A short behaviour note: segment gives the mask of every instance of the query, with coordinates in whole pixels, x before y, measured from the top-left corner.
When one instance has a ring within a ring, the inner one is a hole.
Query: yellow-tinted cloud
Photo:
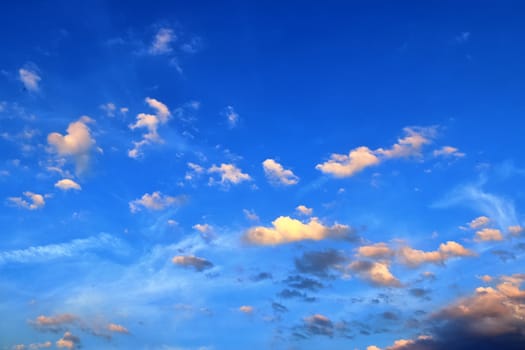
[[[452,241],[448,241],[445,243],[440,244],[439,249],[435,251],[426,252],[421,250],[414,249],[407,246],[399,248],[398,255],[401,262],[410,266],[418,266],[425,263],[431,263],[442,264],[448,259],[455,257],[475,256],[475,253],[465,248],[459,243]]]
[[[311,216],[313,213],[313,209],[311,208],[309,208],[304,205],[300,205],[296,207],[296,211],[301,214],[307,216]]]
[[[322,240],[328,238],[346,238],[352,232],[348,226],[336,223],[330,227],[322,224],[317,217],[311,218],[309,222],[305,223],[287,216],[281,216],[272,222],[272,227],[257,226],[248,230],[245,235],[245,239],[252,244],[265,245],[273,245],[282,244],[304,240]]]
[[[62,338],[57,341],[55,345],[59,348],[76,349],[80,343],[80,338],[76,336],[75,336],[70,332],[65,332]]]
[[[77,183],[74,181],[70,179],[63,179],[56,182],[54,186],[65,191],[73,189],[74,190],[81,190],[81,186]]]
[[[282,185],[294,185],[298,183],[299,179],[292,171],[288,169],[284,169],[284,167],[273,159],[266,159],[262,164],[266,176],[270,182],[275,184]]]
[[[357,251],[358,255],[363,257],[376,258],[385,258],[392,257],[396,252],[392,249],[385,243],[380,242],[375,244],[358,247]]]
[[[107,329],[112,332],[127,334],[129,334],[129,333],[128,329],[121,325],[111,323],[107,325]]]
[[[397,287],[401,287],[400,281],[390,272],[388,263],[384,262],[358,261],[355,261],[348,265],[348,269],[354,272],[363,278],[376,285],[385,286]]]
[[[449,146],[444,146],[438,150],[434,150],[433,155],[437,157],[441,156],[442,157],[454,157],[458,158],[466,156],[465,155],[465,153],[460,152],[457,148]]]
[[[503,240],[502,232],[498,229],[488,228],[484,228],[484,229],[477,231],[475,235],[475,241],[481,242],[482,241],[499,241]]]
[[[336,177],[349,177],[360,171],[368,167],[379,164],[380,160],[368,147],[363,146],[351,150],[348,155],[340,154],[332,154],[329,161],[316,165],[316,169],[317,169],[326,174],[332,175]]]

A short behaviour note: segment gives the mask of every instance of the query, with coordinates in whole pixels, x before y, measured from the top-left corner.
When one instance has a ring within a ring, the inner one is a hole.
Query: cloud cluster
[[[370,166],[377,165],[386,160],[397,158],[404,158],[421,157],[423,145],[431,143],[436,133],[436,127],[407,127],[403,129],[406,136],[402,138],[389,149],[385,149],[381,148],[373,150],[365,146],[358,147],[350,151],[348,155],[342,154],[332,154],[329,160],[324,163],[316,165],[316,169],[326,174],[341,178],[346,177],[350,177]]]
[[[199,272],[212,268],[215,265],[209,261],[203,258],[198,257],[189,255],[180,255],[173,257],[172,261],[175,265],[184,266],[182,267],[192,268]]]
[[[183,204],[186,199],[186,196],[179,196],[175,197],[173,196],[163,195],[160,191],[156,191],[150,194],[146,193],[140,198],[129,202],[129,207],[131,212],[135,213],[144,209],[152,210],[157,211],[163,210],[169,207],[173,206],[177,206]]]
[[[359,260],[351,262],[347,267],[348,270],[357,274],[362,278],[367,280],[373,284],[378,286],[401,287],[401,282],[393,275],[389,269],[389,264],[386,262],[378,262],[370,261]]]
[[[267,159],[262,163],[264,172],[267,178],[272,184],[288,186],[297,184],[299,182],[299,178],[290,170],[285,168],[279,163],[272,159]]]
[[[220,176],[220,180],[216,180],[210,177],[210,184],[217,182],[224,186],[227,186],[231,184],[238,184],[242,182],[248,181],[252,180],[249,174],[243,173],[241,169],[237,168],[234,164],[227,164],[223,163],[219,166],[213,165],[208,169],[208,173],[212,174],[216,173]]]
[[[336,223],[331,226],[326,226],[320,222],[318,218],[314,217],[309,220],[309,222],[305,223],[287,216],[280,216],[272,222],[272,227],[258,226],[249,229],[244,236],[247,242],[258,245],[275,245],[307,240],[313,240],[317,241],[329,238],[336,239],[356,239],[353,235],[354,231],[349,226]]]
[[[72,334],[72,333],[68,331],[64,333],[63,337],[56,342],[56,346],[59,348],[75,349],[79,347],[80,345],[80,339],[79,337]]]
[[[34,210],[42,208],[45,206],[45,200],[43,195],[27,191],[22,194],[29,200],[27,200],[21,197],[9,197],[8,200],[12,205],[22,208],[30,210]]]

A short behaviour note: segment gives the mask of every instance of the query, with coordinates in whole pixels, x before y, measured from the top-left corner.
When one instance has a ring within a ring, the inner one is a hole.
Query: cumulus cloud
[[[251,179],[250,175],[243,173],[241,169],[237,168],[234,164],[227,164],[223,163],[219,166],[214,165],[208,169],[208,173],[212,174],[216,173],[220,175],[220,179],[218,182],[223,185],[227,186],[231,184],[238,184],[245,181],[250,181]],[[217,181],[210,177],[210,185]]]
[[[33,69],[29,68],[25,67],[27,68],[20,68],[19,71],[19,78],[20,80],[23,84],[25,88],[29,91],[35,92],[39,91],[39,83],[41,79],[41,78],[38,73]]]
[[[292,171],[288,169],[284,169],[284,167],[273,159],[266,159],[262,164],[266,176],[269,181],[274,184],[287,186],[290,185],[294,185],[298,183],[299,179]]]
[[[364,261],[355,261],[349,264],[347,268],[351,271],[375,285],[382,286],[401,287],[400,281],[390,272],[388,263],[384,262],[378,262]]]
[[[75,161],[77,174],[86,170],[89,164],[90,158],[90,154],[96,142],[91,136],[90,130],[87,124],[94,123],[92,119],[86,116],[83,116],[77,121],[70,123],[67,129],[67,134],[65,135],[55,132],[49,134],[47,138],[48,143],[58,155],[72,158]]]
[[[144,209],[152,210],[157,211],[163,210],[169,207],[181,205],[185,200],[185,196],[179,196],[175,197],[173,196],[163,195],[160,191],[156,191],[151,194],[145,193],[140,199],[136,199],[130,202],[129,201],[130,212],[135,213]]]
[[[332,154],[329,161],[316,165],[316,169],[317,169],[324,173],[332,175],[336,177],[349,177],[360,171],[368,167],[379,164],[380,160],[368,147],[363,146],[354,149],[349,152],[349,155],[339,154]]]
[[[132,158],[137,158],[143,155],[142,150],[143,147],[152,143],[163,143],[164,141],[157,132],[160,125],[166,124],[171,114],[167,106],[163,103],[153,98],[146,97],[145,101],[150,107],[156,111],[155,115],[143,113],[137,115],[135,123],[128,126],[131,130],[140,129],[147,129],[146,133],[142,135],[142,140],[133,142],[134,146],[131,150],[128,151],[128,156]]]
[[[304,205],[300,205],[296,207],[296,211],[301,214],[307,216],[311,216],[313,213],[313,209],[311,208],[309,208]]]
[[[81,190],[81,186],[77,183],[74,181],[70,179],[63,179],[56,182],[54,186],[60,189],[65,191],[70,190]]]
[[[436,127],[407,127],[403,129],[406,135],[406,136],[397,140],[399,141],[389,149],[384,149],[380,148],[375,152],[387,158],[399,158],[420,157],[423,145],[431,143],[436,133]]]
[[[22,194],[29,200],[27,200],[21,197],[9,197],[8,200],[12,205],[22,208],[30,210],[34,210],[42,208],[45,206],[45,200],[43,195],[27,191]]]
[[[502,232],[498,229],[488,228],[484,228],[484,229],[477,231],[475,235],[475,241],[481,242],[482,241],[499,241],[503,240]]]
[[[168,28],[160,28],[155,35],[155,36],[148,51],[151,55],[160,55],[169,53],[173,50],[171,44],[176,40],[176,36],[172,29]]]
[[[249,314],[253,312],[254,310],[254,308],[252,306],[244,305],[240,307],[239,306],[239,310],[240,312]]]
[[[444,146],[441,148],[433,151],[433,155],[437,157],[454,157],[458,158],[466,156],[465,155],[465,153],[460,152],[457,148],[449,146]]]
[[[489,218],[486,216],[481,216],[474,219],[469,223],[469,227],[473,229],[476,229],[482,227],[486,225],[490,222],[490,218]]]
[[[395,253],[395,251],[389,247],[386,243],[381,242],[375,244],[362,246],[357,249],[358,255],[362,257],[373,258],[387,258],[392,257]]]
[[[213,263],[203,258],[188,255],[184,256],[183,255],[180,255],[173,257],[172,262],[177,265],[183,266],[184,267],[193,268],[197,271],[201,272],[202,271],[213,267]]]
[[[245,233],[245,239],[252,244],[263,245],[273,245],[282,244],[305,240],[315,240],[317,241],[329,238],[336,239],[352,239],[353,230],[349,226],[336,223],[331,226],[325,226],[315,217],[311,218],[309,222],[305,223],[287,216],[280,216],[272,222],[272,227],[259,226],[251,228]]]
[[[70,332],[69,331],[64,333],[63,337],[56,342],[56,347],[61,348],[74,349],[79,348],[80,344],[80,339],[79,337],[74,335]]]
[[[442,264],[448,259],[456,257],[461,257],[474,256],[475,253],[465,248],[459,243],[452,241],[448,241],[445,243],[440,244],[439,249],[435,251],[431,251],[427,252],[406,246],[399,249],[398,254],[401,263],[414,267],[426,263]]]
[[[334,332],[334,325],[332,321],[327,317],[321,314],[314,314],[303,319],[304,323],[304,327],[305,331],[312,335],[316,335],[333,336]]]
[[[111,323],[107,325],[107,330],[111,332],[113,332],[125,334],[129,334],[129,333],[128,329],[121,325]]]

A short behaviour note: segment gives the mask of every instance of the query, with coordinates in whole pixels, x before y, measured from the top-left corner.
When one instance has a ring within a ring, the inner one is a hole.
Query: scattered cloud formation
[[[9,197],[8,202],[17,207],[26,209],[31,210],[42,209],[45,205],[45,200],[43,195],[27,191],[22,194],[29,200],[27,200],[22,197]]]
[[[130,212],[135,213],[144,209],[152,210],[157,211],[163,210],[169,207],[173,206],[177,206],[183,204],[186,198],[185,196],[181,196],[173,197],[175,196],[163,195],[160,191],[156,191],[151,194],[145,193],[140,199],[136,199],[130,202],[129,203]]]
[[[222,163],[219,167],[214,165],[208,169],[208,173],[212,174],[216,173],[220,175],[220,180],[218,181],[210,177],[210,184],[217,182],[225,186],[232,184],[238,184],[245,181],[250,181],[251,179],[250,175],[243,173],[241,169],[237,168],[234,164],[228,164]]]
[[[128,329],[121,325],[110,323],[109,325],[108,323],[107,329],[108,331],[113,332],[125,334],[129,334],[129,333]]]
[[[90,159],[90,154],[96,142],[91,136],[90,128],[86,125],[94,122],[91,118],[84,116],[77,121],[70,123],[67,129],[67,134],[65,135],[55,132],[49,134],[47,138],[48,143],[59,156],[71,157],[75,161],[77,173],[81,173],[87,169]]]
[[[232,106],[228,106],[224,109],[223,114],[226,118],[229,127],[232,128],[236,127],[239,122],[240,118],[239,114],[235,112],[234,108]]]
[[[474,219],[469,223],[469,227],[473,229],[476,229],[482,227],[486,225],[490,222],[490,218],[489,218],[485,216],[481,216]]]
[[[35,69],[27,68],[28,67],[24,68],[20,68],[19,71],[19,78],[20,80],[28,91],[35,92],[39,91],[39,83],[41,79],[41,78]]]
[[[169,53],[173,51],[171,45],[177,38],[173,30],[169,28],[160,28],[155,35],[155,36],[148,51],[151,55],[160,55]]]
[[[456,257],[461,257],[474,256],[475,253],[465,248],[459,243],[452,241],[448,241],[445,243],[440,244],[439,249],[435,251],[431,251],[427,252],[406,246],[399,248],[398,255],[401,263],[414,267],[426,263],[442,264],[448,259]]]
[[[500,230],[498,229],[489,228],[485,228],[476,232],[474,240],[479,242],[484,241],[499,241],[503,240],[503,236]]]
[[[335,223],[332,227],[323,225],[316,217],[311,218],[309,222],[305,223],[287,216],[280,216],[272,222],[272,227],[257,226],[248,230],[245,235],[245,239],[252,244],[263,245],[275,245],[289,243],[304,240],[321,240],[329,238],[336,239],[351,239],[352,230],[349,226]]]
[[[251,221],[259,221],[260,219],[259,217],[253,210],[243,209],[243,212],[246,218]]]
[[[300,214],[307,216],[311,216],[313,213],[313,209],[311,208],[309,208],[304,205],[300,205],[296,207],[296,211]]]
[[[267,178],[272,184],[289,186],[290,185],[294,185],[298,183],[299,179],[292,171],[288,169],[284,169],[284,167],[273,159],[267,159],[262,163],[265,174]]]
[[[339,154],[332,154],[329,161],[316,165],[316,169],[317,169],[326,174],[329,174],[339,178],[350,177],[366,168],[380,163],[380,159],[368,147],[362,146],[350,151],[349,155]]]
[[[79,337],[72,334],[72,333],[68,331],[64,333],[63,337],[56,342],[56,347],[61,348],[74,349],[79,348],[80,344],[80,339]]]
[[[193,268],[197,271],[201,272],[202,271],[213,267],[213,263],[205,259],[199,257],[187,255],[186,256],[182,255],[178,255],[178,256],[173,257],[172,262],[177,265],[179,265],[185,267],[189,267]]]
[[[77,183],[74,181],[70,179],[63,179],[56,182],[54,186],[60,189],[65,191],[72,190],[81,190],[81,186]]]
[[[441,148],[433,151],[433,155],[437,157],[453,157],[460,158],[465,156],[465,153],[460,152],[457,148],[449,146],[444,146]]]
[[[401,287],[402,286],[399,280],[390,272],[388,263],[384,262],[377,262],[365,261],[361,260],[359,261],[355,261],[351,263],[347,266],[348,270],[352,271],[362,278],[367,280],[373,284],[379,286]]]
[[[431,143],[436,133],[436,127],[407,127],[403,129],[406,135],[406,136],[397,140],[399,141],[389,149],[384,149],[380,148],[375,152],[387,158],[399,158],[422,157],[422,149],[423,145]]]
[[[146,97],[145,101],[150,107],[156,111],[155,115],[143,113],[139,113],[136,118],[136,123],[129,125],[130,130],[141,129],[147,129],[146,133],[142,135],[142,140],[133,142],[134,146],[132,149],[128,151],[128,156],[132,158],[138,158],[143,155],[142,148],[146,145],[153,143],[163,143],[164,141],[158,133],[159,126],[166,124],[171,114],[167,106],[163,103],[153,98]]]
[[[327,317],[321,314],[315,314],[304,318],[304,328],[306,332],[310,334],[315,335],[333,336],[334,332],[334,325],[332,321]]]

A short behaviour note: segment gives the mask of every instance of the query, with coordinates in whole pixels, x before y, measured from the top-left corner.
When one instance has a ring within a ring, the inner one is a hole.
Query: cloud
[[[223,114],[226,118],[228,124],[230,128],[234,128],[238,123],[240,118],[239,114],[235,112],[234,108],[232,106],[228,106],[224,109]]]
[[[294,185],[298,183],[299,179],[292,171],[288,169],[284,169],[282,165],[272,159],[266,159],[262,164],[266,176],[269,181],[274,184],[279,185],[286,185],[284,186]]]
[[[240,307],[239,306],[239,310],[240,312],[249,314],[253,312],[254,310],[255,309],[251,306],[244,305]]]
[[[391,257],[396,253],[385,243],[380,242],[375,244],[358,247],[357,251],[358,255],[362,257],[375,258],[387,258]]]
[[[185,196],[179,196],[175,197],[173,196],[163,195],[160,191],[156,191],[151,194],[145,193],[140,199],[136,199],[130,202],[129,201],[130,212],[135,213],[144,209],[152,210],[157,211],[163,210],[169,207],[181,205],[185,202],[186,198]]]
[[[64,314],[60,314],[53,316],[49,316],[41,315],[37,317],[34,321],[30,321],[29,323],[39,330],[42,331],[46,331],[57,332],[63,330],[65,326],[73,323],[77,321],[78,317],[71,314],[66,313]]]
[[[151,55],[160,55],[169,53],[173,51],[172,47],[169,45],[176,40],[176,36],[171,28],[160,28],[156,34],[150,47],[148,51]]]
[[[305,290],[316,291],[320,289],[324,288],[324,285],[320,282],[316,280],[298,275],[293,275],[295,276],[290,276],[285,280],[283,282],[292,288]]]
[[[508,231],[511,235],[515,236],[519,236],[522,232],[523,233],[525,229],[522,226],[518,225],[508,226]]]
[[[407,127],[403,129],[406,135],[404,138],[398,139],[398,142],[389,149],[384,149],[380,148],[375,152],[387,158],[401,158],[420,157],[423,145],[431,143],[436,133],[436,127]]]
[[[309,208],[303,205],[300,205],[296,207],[296,211],[301,214],[307,216],[311,216],[313,213],[313,209],[311,208]]]
[[[101,109],[106,113],[108,117],[114,117],[116,109],[117,109],[115,104],[111,102],[110,102],[100,105],[100,109]]]
[[[74,190],[81,190],[81,186],[77,183],[74,181],[70,179],[63,179],[56,182],[54,186],[60,189],[65,191],[73,189]]]
[[[79,347],[80,343],[80,338],[76,336],[75,336],[70,332],[65,332],[62,338],[57,341],[55,345],[59,348],[75,349]]]
[[[121,250],[124,246],[121,240],[110,235],[102,233],[97,236],[79,239],[75,239],[66,243],[53,244],[38,246],[34,246],[24,249],[5,251],[0,251],[0,265],[8,263],[33,263],[45,261],[63,257],[72,257],[78,255],[83,252],[93,249],[104,249]]]
[[[121,325],[111,323],[107,325],[107,330],[111,332],[113,332],[125,334],[129,334],[129,333],[128,329]]]
[[[36,71],[36,70],[29,68],[25,67],[27,68],[20,68],[19,71],[19,78],[20,80],[23,84],[25,88],[29,91],[35,92],[39,91],[39,83],[41,79],[41,78]]]
[[[478,242],[485,241],[499,241],[503,240],[502,232],[498,229],[489,228],[485,228],[476,232],[474,240]]]
[[[249,229],[245,235],[245,239],[252,244],[263,245],[273,245],[289,243],[304,240],[315,240],[317,241],[329,238],[336,239],[351,239],[352,229],[348,226],[336,223],[330,227],[324,225],[315,217],[311,218],[309,222],[305,223],[287,216],[280,216],[272,222],[272,227],[257,226]]]
[[[250,175],[243,173],[241,169],[237,168],[234,164],[228,164],[222,163],[219,167],[214,164],[213,166],[208,169],[208,173],[216,173],[220,175],[220,179],[219,183],[226,186],[230,184],[238,184],[245,181],[250,181],[251,179]],[[214,183],[216,181],[210,178],[210,183]]]
[[[163,103],[153,98],[147,97],[146,96],[145,101],[150,107],[156,111],[155,115],[143,113],[139,113],[136,118],[136,122],[134,124],[130,124],[129,127],[131,130],[140,129],[146,129],[148,132],[142,135],[142,140],[133,142],[134,146],[131,150],[128,151],[128,156],[132,158],[137,158],[143,155],[142,148],[146,145],[153,143],[163,143],[164,141],[157,132],[160,125],[166,124],[171,114],[167,106]]]
[[[90,123],[94,123],[92,119],[86,116],[83,116],[77,121],[70,123],[67,129],[67,134],[65,135],[55,132],[49,134],[47,138],[48,144],[54,148],[58,155],[73,158],[76,164],[76,169],[77,173],[81,173],[86,170],[90,160],[90,154],[96,142],[91,136],[90,130],[87,124]]]
[[[14,345],[13,350],[34,350],[46,348],[50,348],[53,345],[51,341],[45,341],[47,342],[37,343],[32,343],[27,345],[23,344]]]
[[[304,323],[304,328],[307,333],[314,335],[322,335],[332,337],[334,333],[334,325],[332,321],[327,317],[321,314],[314,314],[303,319]]]
[[[489,218],[485,216],[481,216],[474,219],[469,223],[469,227],[473,229],[476,229],[486,225],[490,222],[490,218]]]
[[[208,224],[196,224],[192,227],[196,230],[203,234],[207,234],[212,232],[213,230],[212,226]]]
[[[172,262],[177,265],[194,268],[195,270],[200,272],[206,269],[212,268],[215,265],[209,261],[205,259],[193,256],[185,256],[180,255],[173,257]]]
[[[454,157],[458,158],[466,156],[465,155],[465,153],[460,152],[457,148],[449,146],[444,146],[441,148],[433,151],[433,155],[436,157]]]
[[[243,209],[243,212],[245,216],[248,220],[255,221],[259,221],[260,219],[259,217],[253,210]]]
[[[400,281],[390,272],[388,263],[384,262],[374,262],[366,261],[360,260],[362,261],[355,261],[349,264],[347,267],[350,271],[357,273],[360,277],[365,279],[375,285],[382,286],[401,287]]]
[[[26,200],[21,197],[8,197],[8,201],[14,205],[20,208],[24,208],[30,210],[42,209],[45,205],[45,200],[43,195],[27,191],[22,194],[31,201],[30,202]]]
[[[366,168],[380,163],[380,159],[368,147],[362,146],[351,150],[348,156],[343,154],[332,154],[329,161],[316,165],[316,169],[317,169],[326,174],[332,175],[336,177],[350,177]]]
[[[327,250],[325,251],[321,251],[307,252],[303,253],[302,258],[295,258],[295,268],[302,273],[307,273],[323,277],[328,277],[331,269],[342,269],[342,264],[346,261],[346,257],[336,250]]]
[[[414,249],[407,246],[399,248],[398,255],[401,263],[414,267],[426,263],[442,264],[448,259],[456,257],[462,257],[473,256],[476,254],[454,241],[448,241],[445,243],[440,244],[439,249],[435,251],[426,252],[421,250]]]
[[[374,345],[370,345],[372,346],[367,346],[366,350],[381,350],[380,348]]]

